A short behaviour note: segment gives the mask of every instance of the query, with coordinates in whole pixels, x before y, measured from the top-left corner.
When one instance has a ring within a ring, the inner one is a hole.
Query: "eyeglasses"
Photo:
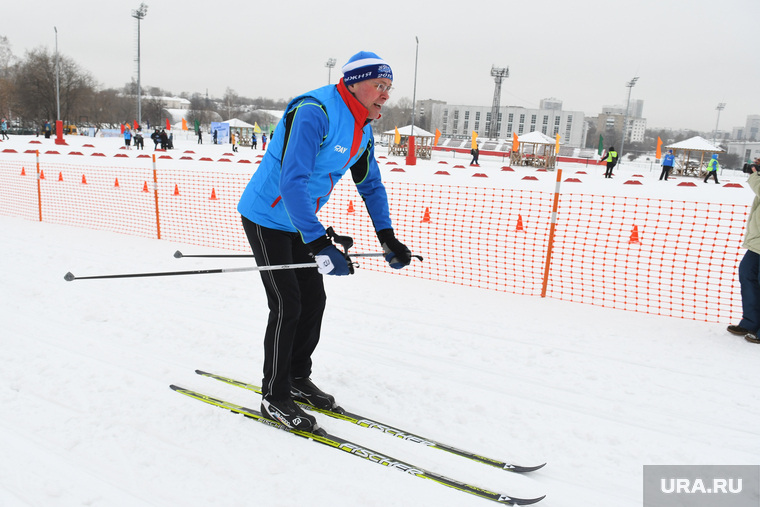
[[[378,83],[375,88],[376,88],[378,92],[382,93],[387,92],[389,95],[393,88],[392,85],[385,85],[381,83]]]

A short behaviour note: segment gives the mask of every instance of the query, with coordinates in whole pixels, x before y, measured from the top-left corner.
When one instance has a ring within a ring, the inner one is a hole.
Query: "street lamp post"
[[[57,27],[54,26],[55,36],[55,56],[56,78],[56,91],[57,111],[57,115],[56,120],[60,122],[60,93],[59,64],[58,41],[58,36]]]
[[[132,15],[137,21],[137,117],[138,125],[142,125],[141,118],[141,84],[140,61],[140,22],[146,16],[148,6],[142,2],[137,10],[132,10]]]
[[[416,43],[415,66],[414,80],[413,95],[413,106],[411,128],[411,136],[414,136],[414,130],[416,110],[416,94],[417,74],[418,52],[419,45],[419,41],[417,36],[415,36]]]
[[[626,85],[629,89],[628,93],[626,109],[624,119],[621,146],[619,154],[619,159],[622,159],[624,153],[623,151],[628,124],[627,124],[630,105],[630,100],[632,88],[636,83],[639,77],[633,77]]]
[[[720,116],[721,111],[725,108],[726,104],[727,103],[719,103],[716,108],[717,112],[717,118],[716,122],[715,133],[713,139],[714,144],[717,142],[718,128]]]
[[[406,165],[416,165],[416,152],[414,131],[414,127],[416,111],[416,92],[417,70],[418,51],[419,45],[419,40],[417,36],[415,36],[416,44],[415,66],[414,77],[413,100],[412,112],[411,131],[408,137],[407,148]]]
[[[329,58],[326,63],[325,65],[328,69],[328,85],[331,84],[331,72],[332,68],[334,68],[336,64],[336,59],[334,58]]]

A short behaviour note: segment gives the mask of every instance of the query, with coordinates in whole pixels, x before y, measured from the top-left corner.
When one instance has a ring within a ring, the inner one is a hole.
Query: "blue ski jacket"
[[[299,232],[305,244],[325,236],[326,230],[317,217],[317,213],[328,200],[336,184],[349,169],[371,217],[376,231],[392,228],[386,191],[374,153],[374,140],[366,109],[349,91],[342,80],[336,85],[329,85],[309,92],[291,101],[277,127],[262,161],[246,187],[238,204],[238,212],[251,221],[265,227],[284,231]]]

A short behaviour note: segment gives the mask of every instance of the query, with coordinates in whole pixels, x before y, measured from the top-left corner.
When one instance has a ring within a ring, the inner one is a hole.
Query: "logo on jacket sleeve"
[[[340,146],[341,145],[335,145],[334,150],[336,152],[341,153],[345,153],[348,149],[348,148]]]

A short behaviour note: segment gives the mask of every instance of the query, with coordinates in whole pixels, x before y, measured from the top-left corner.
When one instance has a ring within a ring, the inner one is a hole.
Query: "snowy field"
[[[2,216],[0,292],[3,326],[0,354],[0,506],[283,506],[485,506],[488,501],[321,446],[175,393],[168,386],[173,383],[258,409],[259,399],[253,393],[194,374],[199,368],[259,384],[261,376],[263,332],[268,309],[257,273],[67,282],[62,278],[68,270],[77,275],[250,266],[252,260],[174,259],[172,253],[224,253],[206,248]],[[520,476],[325,417],[318,418],[326,430],[415,465],[519,498],[546,495],[544,507],[641,506],[643,464],[757,465],[760,454],[760,393],[756,386],[760,348],[726,332],[725,325],[668,318],[496,292],[359,270],[352,277],[326,277],[328,305],[312,378],[347,409],[460,448],[525,465],[548,463],[544,469]],[[604,180],[601,165],[584,176],[584,192],[635,192],[648,197],[751,203],[752,191],[709,184],[693,188],[676,187],[679,180],[658,182],[659,168],[632,164],[619,169],[616,179]],[[387,172],[387,178],[423,179],[434,171],[436,158],[403,175]],[[119,147],[120,139],[70,138],[70,144],[93,142],[106,153]],[[177,148],[218,154],[229,147],[195,145],[194,139],[176,140]],[[481,171],[498,172],[503,160],[481,156]],[[628,188],[622,182],[632,173],[643,173],[644,185]],[[548,172],[537,184],[547,191],[554,189],[554,174]],[[0,147],[27,147],[28,139],[11,138]],[[725,175],[720,180],[744,182],[743,174]],[[451,175],[456,184],[475,183],[472,179]],[[467,164],[470,158],[458,154],[456,162]],[[568,176],[582,167],[564,166]],[[410,245],[424,255],[424,245]]]

